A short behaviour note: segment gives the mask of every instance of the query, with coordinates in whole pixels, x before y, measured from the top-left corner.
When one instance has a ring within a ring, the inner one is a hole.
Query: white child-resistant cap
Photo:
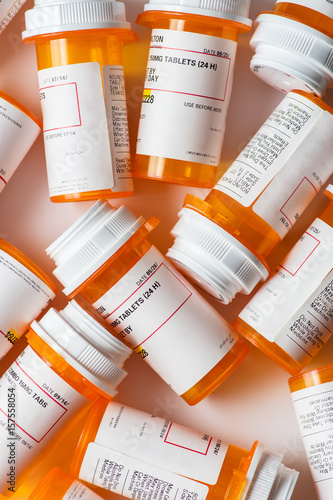
[[[313,93],[321,97],[325,94],[327,87],[333,83],[333,39],[319,31],[297,21],[278,15],[265,13],[259,15],[255,22],[255,31],[250,41],[250,46],[256,52],[250,63],[251,70],[261,79],[270,85],[285,92],[295,89]]]
[[[73,31],[89,29],[108,29],[112,28],[131,30],[131,24],[126,21],[125,7],[124,3],[113,0],[36,0],[33,8],[25,12],[26,31],[21,34],[23,39],[43,34],[49,34],[66,31]]]
[[[168,0],[150,0],[149,3],[144,5],[144,11],[153,10],[159,10],[192,14],[209,16],[232,21],[240,23],[250,27],[252,26],[252,20],[248,18],[250,7],[250,0],[172,0],[168,2]]]
[[[63,310],[59,312],[52,308],[38,321],[32,321],[31,327],[50,347],[60,355],[75,369],[88,380],[103,391],[113,397],[118,393],[117,387],[127,374],[123,367],[124,363],[131,354],[132,350],[124,345],[81,307],[77,302],[71,301]]]
[[[57,266],[53,273],[64,286],[63,292],[68,295],[76,289],[106,262],[145,222],[142,217],[137,218],[130,210],[123,206],[117,209],[113,208],[109,203],[103,200],[99,200],[46,249],[46,253],[52,258]]]
[[[266,280],[269,273],[263,263],[256,257],[241,243],[216,223],[195,211],[184,207],[179,214],[180,218],[170,233],[175,237],[174,245],[167,251],[167,257],[172,260],[175,266],[193,282],[210,295],[226,304],[230,303],[237,293],[249,294],[260,280]]]

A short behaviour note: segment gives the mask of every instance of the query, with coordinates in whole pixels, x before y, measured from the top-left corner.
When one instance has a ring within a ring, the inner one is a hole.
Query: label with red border
[[[157,156],[218,166],[221,153],[227,109],[230,97],[237,43],[223,38],[189,32],[164,29],[153,29],[147,67],[137,142],[137,154]]]
[[[152,247],[117,283],[93,305],[107,322],[112,325],[128,345],[136,350],[161,377],[179,394],[183,394],[208,373],[225,355],[238,339],[235,333],[222,318],[155,247]]]

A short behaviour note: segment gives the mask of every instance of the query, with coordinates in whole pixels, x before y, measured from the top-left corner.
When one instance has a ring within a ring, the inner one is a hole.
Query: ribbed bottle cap
[[[116,209],[104,200],[99,200],[46,249],[46,253],[52,258],[57,266],[53,273],[64,286],[63,292],[68,295],[76,289],[109,259],[144,223],[143,217],[138,218],[124,206]]]
[[[167,257],[171,259],[176,267],[185,274],[201,288],[214,297],[226,304],[230,303],[238,292],[246,294],[250,293],[259,281],[267,279],[268,271],[261,261],[254,256],[245,246],[217,224],[195,211],[184,207],[179,214],[180,218],[170,233],[175,237],[174,245],[167,251]]]
[[[76,370],[92,383],[111,396],[115,396],[119,392],[115,389],[128,373],[123,368],[124,361],[130,356],[132,351],[124,345],[90,316],[73,300],[64,310],[59,312],[52,308],[39,320],[31,323],[31,328],[55,351],[59,354]]]
[[[150,0],[149,3],[144,5],[144,11],[153,10],[159,10],[192,14],[209,16],[232,21],[237,22],[249,27],[252,27],[252,20],[248,18],[250,7],[250,0],[172,0],[168,2],[161,0]]]
[[[285,92],[295,89],[313,93],[321,97],[325,94],[327,87],[333,82],[333,39],[318,31],[304,24],[280,15],[265,13],[258,16],[255,22],[256,29],[250,41],[250,47],[256,51],[250,63],[251,70],[261,79],[270,85]]]
[[[35,0],[35,5],[33,9],[25,11],[26,30],[22,34],[22,39],[38,35],[55,33],[65,31],[73,31],[89,29],[98,29],[102,28],[107,29],[112,28],[131,30],[131,24],[126,22],[125,7],[124,3],[113,0]]]

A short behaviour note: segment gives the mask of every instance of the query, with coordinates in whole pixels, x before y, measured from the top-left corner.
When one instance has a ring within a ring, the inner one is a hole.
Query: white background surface
[[[269,449],[284,453],[284,464],[301,472],[292,500],[316,500],[315,494],[292,405],[287,382],[289,375],[250,345],[250,354],[236,371],[211,395],[194,407],[190,407],[171,390],[135,353],[127,364],[128,376],[119,388],[118,401],[142,410],[162,416],[221,438],[226,442],[249,449],[255,440],[263,441]],[[44,251],[66,228],[91,206],[93,202],[53,204],[49,201],[43,143],[41,134],[38,139],[0,196],[0,237],[17,247],[52,277],[53,264]],[[283,97],[281,93],[258,79],[248,68],[252,53],[249,47],[250,35],[240,35],[234,82],[221,163],[221,171],[231,163]],[[21,34],[24,28],[24,11],[33,6],[33,1],[29,0],[21,9],[0,37],[0,89],[15,98],[41,118],[37,79],[37,70],[34,46],[22,45]],[[152,233],[150,239],[164,253],[171,244],[172,239],[169,233],[174,224],[186,193],[190,192],[204,198],[208,191],[171,185],[152,181],[135,180],[135,194],[130,198],[116,199],[110,203],[117,207],[124,203],[138,215],[161,217],[161,223]],[[140,38],[140,43],[126,47],[124,59],[132,152],[135,152],[135,141],[150,30],[134,24],[136,17],[142,12],[143,0],[126,1],[127,17]],[[325,205],[324,197],[320,194],[269,260],[273,267],[303,232]],[[232,322],[250,298],[240,295],[228,307],[210,301],[227,321]],[[314,368],[332,362],[333,342],[325,346],[308,368]],[[250,16],[253,20],[259,12],[273,8],[274,0],[252,0]],[[63,447],[61,462],[67,468],[77,435],[73,435],[70,444]],[[59,293],[52,305],[61,310],[67,302],[59,284]],[[10,363],[11,358],[24,346],[22,341],[1,364],[1,372]],[[333,106],[333,91],[329,90],[323,100]],[[57,461],[51,458],[41,471],[46,470]],[[110,499],[114,496],[100,490],[100,495]]]

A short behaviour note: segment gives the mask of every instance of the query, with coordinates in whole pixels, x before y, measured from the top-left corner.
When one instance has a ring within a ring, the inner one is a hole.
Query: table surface
[[[249,449],[255,440],[260,440],[270,449],[284,454],[284,464],[301,472],[292,500],[317,500],[288,390],[288,374],[250,344],[250,353],[233,374],[206,399],[194,407],[190,407],[180,398],[134,353],[127,363],[128,376],[119,387],[118,401],[138,409],[161,416],[220,438],[224,441]],[[93,202],[53,204],[49,201],[42,134],[41,134],[2,193],[0,199],[0,236],[21,250],[51,276],[54,266],[44,250],[73,222],[91,206]],[[282,93],[258,79],[249,68],[252,51],[249,46],[250,34],[240,36],[237,55],[234,81],[220,168],[222,172],[236,157],[283,97]],[[24,10],[32,8],[33,2],[28,0],[0,36],[0,89],[16,99],[41,118],[34,46],[22,44],[21,33],[24,28]],[[170,231],[175,223],[185,195],[189,192],[203,198],[209,190],[191,188],[156,182],[136,179],[134,196],[124,199],[116,199],[110,203],[116,207],[124,203],[138,215],[148,218],[153,214],[162,220],[149,239],[164,253],[172,243]],[[124,54],[131,148],[134,155],[136,134],[150,31],[135,24],[136,17],[142,10],[144,1],[139,0],[126,0],[127,18],[137,33],[140,41],[127,47]],[[325,203],[323,195],[319,194],[270,259],[272,269],[318,214]],[[42,466],[36,476],[40,476],[55,463],[67,467],[79,433],[79,427],[72,434],[67,445]],[[249,300],[249,296],[239,295],[232,303],[226,306],[207,299],[230,324]],[[332,362],[333,342],[326,345],[308,367],[313,368]],[[273,8],[274,0],[253,0],[249,16],[254,20],[259,12]],[[3,361],[0,368],[2,373],[25,344],[22,340]],[[59,292],[53,303],[54,308],[61,309],[68,303],[59,283]],[[328,104],[333,105],[333,92],[329,89],[324,99]],[[103,498],[117,498],[112,494],[98,490]]]

